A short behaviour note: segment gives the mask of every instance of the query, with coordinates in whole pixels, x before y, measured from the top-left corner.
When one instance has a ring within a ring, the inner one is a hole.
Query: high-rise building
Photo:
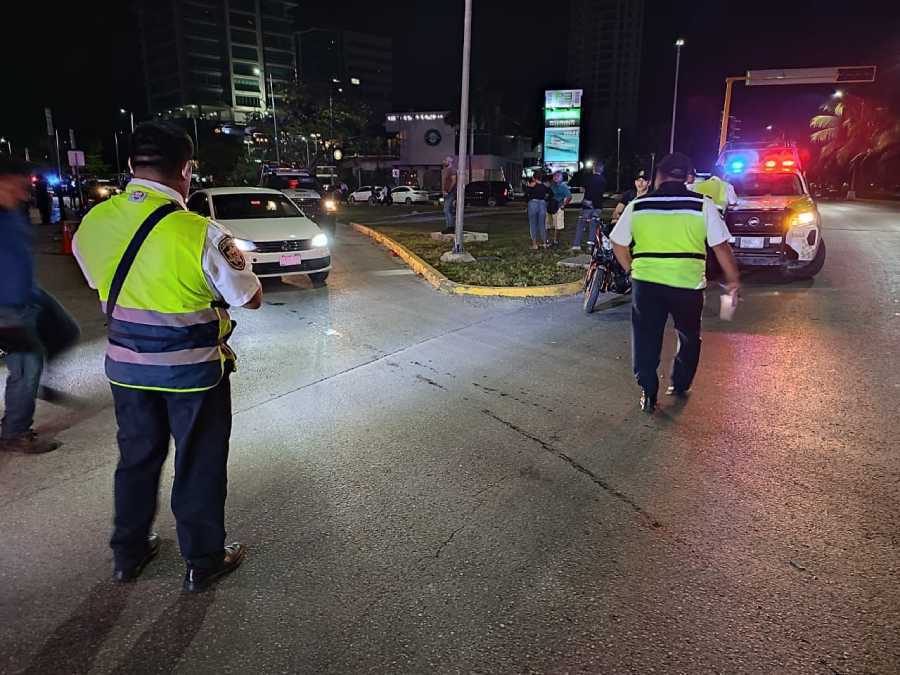
[[[271,103],[270,80],[276,83],[292,79],[296,72],[296,52],[294,42],[294,16],[298,3],[292,0],[136,0],[144,67],[148,108],[151,113],[177,113],[242,122],[250,115],[266,113]]]
[[[333,83],[349,91],[372,107],[375,113],[384,113],[391,108],[393,89],[393,47],[391,38],[357,32],[323,28],[313,28],[297,32],[296,37],[298,52],[298,67],[302,81],[320,85]]]
[[[582,110],[586,139],[585,151],[592,154],[614,147],[617,126],[631,131],[638,126],[638,97],[644,15],[644,0],[572,0],[571,7],[567,87],[583,89]]]

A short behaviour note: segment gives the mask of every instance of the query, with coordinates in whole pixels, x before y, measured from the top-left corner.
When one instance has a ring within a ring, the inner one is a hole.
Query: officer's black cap
[[[679,180],[685,180],[693,171],[693,164],[690,158],[685,154],[678,152],[674,152],[664,157],[657,166],[657,170],[661,176],[667,176]]]

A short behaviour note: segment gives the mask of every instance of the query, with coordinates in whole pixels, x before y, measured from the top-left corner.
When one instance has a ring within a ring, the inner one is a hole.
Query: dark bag
[[[558,212],[560,207],[559,201],[552,195],[548,197],[547,204],[547,210],[548,214],[552,215]]]

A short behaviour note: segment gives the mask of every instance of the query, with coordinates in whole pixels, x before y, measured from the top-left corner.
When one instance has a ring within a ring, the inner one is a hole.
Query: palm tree
[[[823,105],[820,114],[811,119],[810,127],[815,130],[810,137],[811,141],[821,145],[820,162],[824,167],[830,165],[840,169],[849,169],[851,176],[849,198],[854,198],[858,170],[870,157],[884,160],[900,152],[900,121],[885,107],[860,97],[845,95],[841,100]]]

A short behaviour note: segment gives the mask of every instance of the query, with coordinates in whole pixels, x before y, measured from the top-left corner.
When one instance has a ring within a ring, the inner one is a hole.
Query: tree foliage
[[[884,161],[900,153],[900,121],[887,107],[862,97],[846,95],[839,101],[823,105],[819,114],[810,119],[810,128],[814,130],[810,136],[811,141],[821,147],[819,157],[822,168],[829,167],[852,170],[871,157]]]

